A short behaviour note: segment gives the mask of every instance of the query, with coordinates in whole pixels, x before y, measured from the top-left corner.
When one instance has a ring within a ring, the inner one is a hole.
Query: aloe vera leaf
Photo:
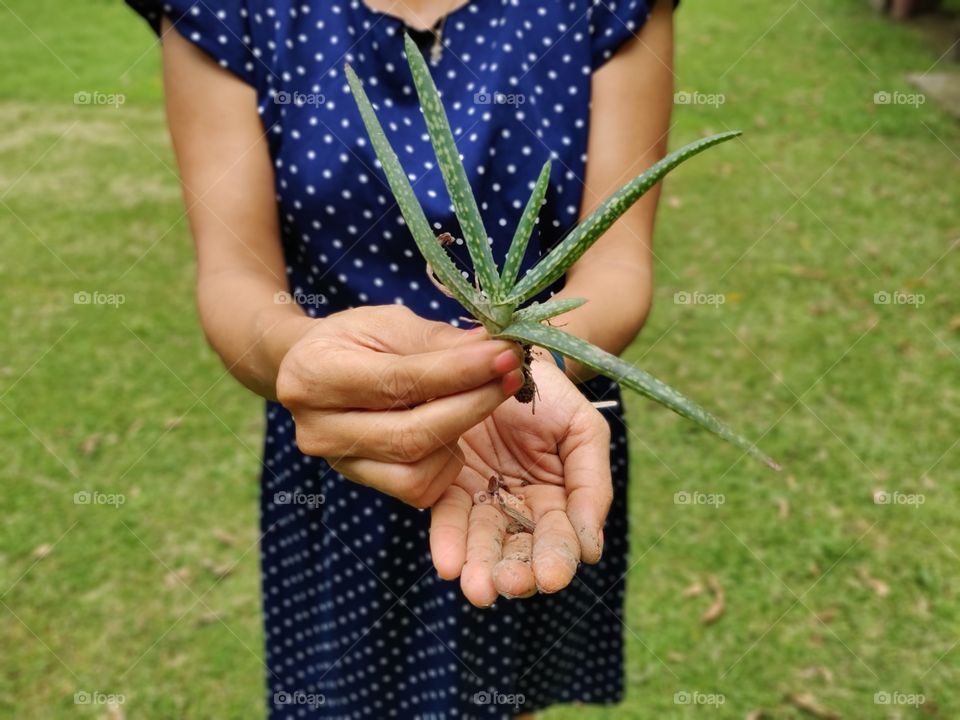
[[[641,197],[667,174],[685,161],[711,147],[740,135],[741,131],[730,131],[693,142],[669,154],[607,198],[593,213],[569,232],[566,237],[530,270],[514,287],[511,297],[520,302],[534,296],[560,278],[569,267],[586,252],[603,233]]]
[[[544,164],[519,221],[506,258],[500,277],[500,297],[507,297],[511,294],[535,224],[537,220],[545,196],[549,181],[551,169],[551,162],[549,158]]]
[[[707,411],[669,386],[651,375],[583,340],[555,328],[529,322],[517,322],[505,328],[498,336],[504,338],[546,347],[582,364],[669,408],[678,414],[693,421],[724,439],[775,470],[781,469],[779,464]]]
[[[405,50],[427,128],[441,172],[464,236],[464,240],[481,287],[491,299],[497,294],[499,286],[499,276],[477,203],[468,181],[446,114],[426,62],[413,40],[405,33]]]
[[[570,298],[568,299],[556,299],[530,305],[515,312],[513,316],[511,324],[519,322],[538,323],[553,317],[570,311],[585,304],[587,300],[580,298]]]
[[[472,286],[461,274],[434,234],[395,152],[389,142],[358,77],[348,64],[345,69],[350,88],[377,156],[405,221],[420,251],[437,277],[455,298],[477,319],[489,321],[489,311]]]

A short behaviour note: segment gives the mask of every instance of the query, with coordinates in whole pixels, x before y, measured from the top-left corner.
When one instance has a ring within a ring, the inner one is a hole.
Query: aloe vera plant
[[[556,299],[520,307],[559,279],[625,211],[675,167],[705,150],[740,135],[738,131],[726,132],[693,142],[671,153],[615,192],[518,280],[519,269],[542,204],[550,176],[550,160],[544,164],[517,227],[502,268],[498,271],[475,197],[468,182],[443,105],[425,61],[413,40],[405,38],[406,54],[430,138],[477,278],[475,285],[466,280],[434,233],[356,73],[347,65],[347,79],[373,147],[405,221],[436,283],[457,301],[494,337],[518,341],[527,351],[533,344],[557,352],[663,405],[725,439],[775,470],[780,466],[749,441],[675,389],[616,356],[544,322],[580,306],[585,299]]]

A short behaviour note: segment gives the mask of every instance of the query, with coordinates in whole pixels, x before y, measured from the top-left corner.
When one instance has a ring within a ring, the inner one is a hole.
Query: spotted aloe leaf
[[[440,282],[492,335],[552,349],[658,402],[720,436],[771,467],[779,470],[777,463],[694,402],[642,370],[574,336],[540,323],[584,304],[583,299],[556,299],[517,310],[518,306],[556,281],[626,210],[676,166],[705,149],[735,137],[739,132],[724,133],[691,144],[669,155],[612,195],[516,284],[515,280],[549,182],[550,164],[544,166],[525,209],[509,251],[502,274],[498,274],[475,199],[470,188],[443,107],[423,58],[408,37],[407,53],[434,149],[464,234],[478,280],[486,296],[470,285],[436,239],[407,177],[380,124],[359,79],[348,65],[346,71],[348,82],[383,170],[415,242]]]
[[[426,62],[413,40],[405,33],[405,50],[427,128],[441,172],[464,236],[464,240],[481,287],[489,297],[497,296],[499,288],[499,276],[481,216],[464,168],[442,103]]]
[[[345,69],[349,86],[357,104],[367,132],[404,219],[420,251],[437,277],[454,297],[476,318],[485,322],[490,322],[488,306],[462,275],[435,236],[407,177],[378,120],[361,82],[351,67],[347,65]]]
[[[511,298],[521,302],[534,296],[558,280],[575,261],[581,257],[606,230],[651,188],[672,170],[685,161],[711,147],[741,135],[740,131],[730,131],[693,142],[668,155],[608,197],[593,213],[568,233],[566,237],[529,271],[512,290]]]
[[[543,202],[549,182],[551,167],[551,162],[549,158],[544,164],[519,221],[501,272],[499,298],[503,298],[510,294],[517,278],[518,273]]]
[[[533,304],[514,312],[511,323],[522,322],[539,323],[545,320],[570,311],[579,307],[586,303],[586,299],[576,298],[550,300],[546,302]]]
[[[680,415],[693,421],[731,443],[772,468],[779,470],[780,466],[748,440],[736,433],[726,425],[694,402],[653,376],[583,340],[555,328],[535,323],[521,321],[512,324],[502,330],[498,337],[541,346],[557,352],[662,404]]]

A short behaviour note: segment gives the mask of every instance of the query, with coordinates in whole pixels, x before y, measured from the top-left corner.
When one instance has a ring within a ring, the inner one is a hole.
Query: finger
[[[579,541],[567,516],[563,511],[554,510],[544,515],[537,523],[533,537],[533,569],[538,589],[545,593],[553,593],[567,586],[575,574],[580,554]]]
[[[507,535],[503,545],[503,559],[494,566],[492,575],[496,591],[505,598],[528,597],[536,593],[536,581],[531,564],[532,558],[533,535],[526,532]]]
[[[435,568],[442,579],[451,580],[459,577],[466,559],[467,532],[470,512],[473,502],[471,496],[460,486],[450,485],[431,509],[430,542],[431,554]]]
[[[523,358],[514,343],[490,340],[459,345],[451,348],[405,355],[370,351],[335,350],[323,360],[330,370],[324,373],[322,394],[317,395],[317,408],[395,409],[414,406],[434,398],[448,396],[480,387],[520,367]]]
[[[570,434],[561,445],[561,453],[564,465],[565,485],[568,493],[566,513],[577,535],[581,550],[581,560],[590,564],[598,562],[602,554],[602,529],[612,502],[613,494],[610,461],[610,432],[608,423],[599,412],[594,411],[588,414],[582,431]]]
[[[517,370],[507,375],[503,381],[498,380],[473,390],[448,397],[439,398],[408,410],[380,411],[352,411],[325,414],[311,413],[297,428],[297,440],[303,452],[325,457],[343,455],[365,457],[386,462],[411,463],[420,460],[444,445],[453,446],[465,432],[485,419],[522,384],[521,372]]]
[[[331,461],[331,467],[352,481],[375,488],[410,505],[420,508],[432,507],[457,478],[463,466],[463,452],[455,445],[451,447],[443,447],[419,461],[412,463],[383,462],[361,457],[339,458]]]
[[[367,314],[362,331],[371,346],[383,351],[406,355],[442,350],[489,338],[481,327],[468,330],[456,328],[448,323],[423,319],[406,306],[398,305],[370,306],[358,309]],[[356,313],[357,308],[350,312]]]
[[[461,587],[466,598],[477,607],[489,607],[499,596],[492,577],[493,568],[502,559],[502,546],[507,523],[504,514],[492,504],[473,505],[469,519],[467,540],[466,561],[461,572]]]

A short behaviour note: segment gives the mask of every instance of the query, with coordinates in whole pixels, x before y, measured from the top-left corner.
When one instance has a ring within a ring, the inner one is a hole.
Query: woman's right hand
[[[521,349],[514,343],[490,340],[482,330],[463,331],[444,323],[425,320],[401,305],[363,307],[340,312],[318,320],[286,353],[279,368],[276,387],[278,400],[294,415],[297,445],[304,454],[325,457],[334,469],[353,481],[370,486],[419,508],[431,507],[459,474],[465,460],[457,441],[466,431],[481,422],[522,386]]]

